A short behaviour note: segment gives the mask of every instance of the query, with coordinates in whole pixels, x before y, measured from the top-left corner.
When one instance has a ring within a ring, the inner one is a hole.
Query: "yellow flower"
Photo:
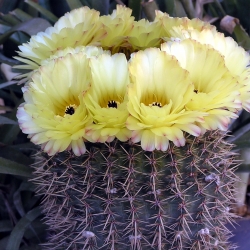
[[[105,34],[105,30],[101,29],[100,30],[101,24],[99,21],[99,12],[92,10],[87,7],[83,7],[78,9],[73,10],[69,13],[67,13],[62,17],[58,20],[54,27],[50,27],[45,30],[45,32],[40,32],[36,35],[31,37],[29,42],[19,46],[20,51],[18,53],[20,57],[14,57],[25,64],[24,65],[16,66],[16,68],[27,69],[33,70],[38,68],[42,61],[47,59],[58,51],[69,47],[75,48],[75,47],[95,44],[95,42],[100,40]]]
[[[20,127],[24,133],[28,134],[34,144],[41,144],[44,151],[46,151],[50,156],[62,151],[72,149],[75,155],[81,155],[86,151],[84,143],[85,131],[86,126],[92,123],[91,117],[89,116],[82,98],[83,93],[89,88],[90,74],[89,61],[84,53],[71,54],[52,60],[42,67],[33,75],[30,83],[23,87],[24,97],[25,103],[20,105],[17,112],[17,116]]]
[[[241,94],[240,98],[242,102],[243,108],[250,112],[250,72],[249,65],[250,61],[249,58],[249,54],[241,47],[230,37],[225,37],[224,34],[211,30],[206,28],[201,31],[186,29],[182,27],[174,27],[170,31],[171,36],[178,39],[182,40],[191,38],[203,44],[207,44],[211,46],[216,50],[222,55],[224,56],[225,64],[228,69],[234,78],[235,77],[241,86],[239,90]]]
[[[102,48],[94,46],[80,46],[75,48],[67,47],[66,49],[57,51],[57,52],[49,57],[49,58],[42,61],[41,60],[41,65],[46,65],[49,61],[62,57],[66,56],[68,54],[76,54],[80,52],[86,55],[87,58],[96,57],[102,54],[109,54],[110,56],[110,51],[106,50],[103,50]]]
[[[237,116],[234,112],[241,108],[239,92],[240,85],[235,78],[233,78],[225,65],[224,57],[214,49],[207,45],[201,44],[194,40],[190,39],[188,39],[178,42],[162,44],[162,50],[167,52],[167,53],[176,57],[182,67],[188,71],[195,88],[193,95],[190,101],[186,105],[187,110],[197,110],[206,112],[210,115],[205,118],[205,122],[199,125],[206,129],[218,129],[226,130],[231,117],[232,118],[236,118]]]
[[[202,120],[203,112],[185,111],[185,106],[189,101],[192,95],[194,88],[192,83],[188,76],[188,72],[182,69],[178,64],[177,60],[156,48],[151,48],[133,54],[129,65],[129,69],[132,83],[130,83],[128,93],[128,110],[130,115],[127,120],[127,126],[132,132],[131,140],[135,143],[141,141],[141,145],[144,150],[151,151],[155,149],[164,151],[168,149],[169,140],[173,141],[176,146],[183,146],[185,142],[183,131],[190,133],[195,136],[200,135],[200,128],[192,123],[197,120]]]
[[[208,29],[212,31],[210,32],[217,32],[216,27],[206,22],[204,22],[197,18],[191,19],[191,20],[186,17],[178,18],[180,17],[171,17],[166,13],[160,12],[162,11],[157,11],[156,14],[155,21],[159,22],[162,26],[162,30],[161,37],[166,40],[170,40],[168,39],[172,37],[174,38],[176,37],[178,38],[180,36],[174,36],[173,34],[173,30],[176,29],[180,29],[184,31],[192,30],[196,30],[198,32],[202,31],[204,29]]]
[[[134,21],[134,17],[131,17],[132,10],[123,6],[118,5],[116,10],[112,14],[108,16],[103,16],[99,19],[103,24],[107,34],[104,39],[100,40],[100,46],[106,49],[109,49],[113,54],[118,52],[122,52],[129,58],[131,53],[139,50],[151,47],[159,47],[162,40],[160,35],[161,33],[161,26],[159,22],[150,22],[144,19],[138,21]]]
[[[100,46],[106,49],[108,49],[114,53],[119,52],[124,46],[125,39],[126,37],[132,29],[133,27],[134,17],[131,16],[132,10],[128,8],[124,7],[126,6],[117,5],[116,10],[115,9],[111,15],[103,16],[100,17],[100,21],[103,25],[103,27],[106,33],[105,37],[100,41]]]
[[[41,61],[41,65],[45,65],[52,60],[56,59],[60,57],[63,57],[68,54],[75,54],[80,52],[84,53],[87,57],[88,58],[95,57],[102,54],[110,54],[110,51],[108,50],[103,50],[102,48],[94,46],[81,46],[74,48],[68,47],[62,50],[58,50],[55,54],[52,55],[47,59]],[[26,82],[26,84],[28,84],[32,76],[38,69],[35,69],[27,74],[27,78],[24,79],[19,82],[20,84],[24,82]],[[19,77],[22,78],[25,76],[23,75],[20,76],[16,78],[18,79]]]
[[[128,116],[126,92],[129,81],[128,67],[126,58],[124,54],[118,53],[112,56],[105,54],[95,58],[91,58],[90,61],[91,72],[92,76],[91,87],[84,97],[84,101],[93,118],[93,124],[87,127],[88,140],[96,142],[110,142],[116,137],[121,141],[125,141],[129,139],[130,131],[125,127],[125,123]]]
[[[144,49],[151,47],[160,47],[162,40],[160,34],[161,36],[161,26],[159,22],[150,22],[144,19],[139,20],[141,21],[134,21],[133,25],[133,29],[131,31],[128,35],[127,40],[131,47],[131,51],[143,50]]]

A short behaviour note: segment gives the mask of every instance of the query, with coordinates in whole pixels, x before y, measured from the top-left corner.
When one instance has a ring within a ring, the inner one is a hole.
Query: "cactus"
[[[30,42],[21,46],[18,59],[25,64],[18,67],[33,70],[19,77],[27,81],[23,89],[25,102],[18,107],[17,116],[22,131],[28,135],[32,142],[41,146],[42,150],[35,157],[33,182],[37,184],[37,193],[44,195],[42,206],[50,233],[47,249],[159,249],[226,249],[235,248],[228,243],[230,234],[225,225],[233,219],[230,209],[234,201],[234,183],[237,178],[234,174],[236,163],[231,150],[233,146],[223,139],[231,118],[237,118],[237,113],[243,108],[250,112],[249,55],[231,39],[216,31],[215,27],[196,19],[172,18],[161,12],[157,12],[153,23],[145,20],[135,21],[131,14],[131,10],[123,6],[119,6],[110,16],[99,16],[98,12],[85,7],[74,10],[63,17],[52,27],[32,37]],[[236,68],[234,63],[236,59],[240,62]]]
[[[171,144],[167,152],[154,151],[150,152],[143,151],[140,145],[129,143],[122,143],[116,140],[111,143],[103,144],[87,144],[87,153],[77,158],[72,152],[64,152],[51,157],[42,152],[37,153],[35,166],[35,177],[32,181],[37,184],[37,193],[45,195],[42,204],[45,215],[45,221],[51,231],[50,241],[45,245],[50,249],[232,249],[227,242],[230,233],[225,226],[225,223],[230,222],[233,216],[230,211],[234,195],[234,183],[236,179],[234,172],[235,167],[234,154],[230,152],[232,146],[223,140],[223,134],[218,131],[213,131],[199,137],[187,136],[185,147],[177,147]]]

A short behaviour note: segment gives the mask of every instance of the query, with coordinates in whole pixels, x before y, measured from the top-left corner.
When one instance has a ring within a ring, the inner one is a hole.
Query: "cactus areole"
[[[32,70],[27,74],[20,75],[21,81],[26,83],[22,89],[25,102],[18,107],[17,116],[20,127],[33,143],[42,147],[35,157],[33,182],[37,185],[37,193],[43,195],[42,207],[49,230],[49,236],[44,248],[61,250],[70,249],[143,249],[188,249],[192,250],[215,249],[233,249],[228,240],[230,233],[225,225],[233,219],[234,215],[230,213],[235,196],[234,184],[237,178],[234,174],[236,164],[231,150],[233,146],[224,140],[228,125],[241,109],[250,110],[249,56],[232,38],[226,37],[210,25],[197,19],[173,18],[158,10],[154,22],[143,20],[135,21],[130,9],[119,5],[110,16],[100,16],[98,11],[83,7],[66,14],[52,27],[31,37],[30,41],[20,46],[17,59],[24,64],[17,67]]]

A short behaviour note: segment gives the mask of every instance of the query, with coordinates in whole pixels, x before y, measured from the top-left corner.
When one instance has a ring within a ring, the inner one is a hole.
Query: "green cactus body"
[[[37,185],[37,193],[45,195],[42,204],[46,223],[49,227],[51,234],[45,248],[52,249],[182,249],[230,249],[234,247],[228,244],[229,232],[224,224],[230,222],[233,216],[229,211],[233,203],[234,191],[233,185],[236,179],[234,173],[235,163],[231,145],[223,141],[223,135],[216,130],[199,137],[187,136],[185,147],[175,147],[172,143],[166,152],[155,151],[151,152],[143,151],[139,145],[115,141],[109,144],[87,144],[88,150],[83,156],[78,157],[66,152],[58,154],[50,158],[43,153],[38,153],[36,157],[34,181]]]

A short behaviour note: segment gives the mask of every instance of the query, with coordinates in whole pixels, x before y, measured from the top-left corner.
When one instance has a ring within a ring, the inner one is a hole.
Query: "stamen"
[[[160,107],[161,109],[162,105],[160,102],[152,102],[152,104],[149,104],[150,107],[155,106]]]
[[[75,112],[76,106],[74,105],[71,105],[67,106],[65,110],[65,114],[73,115]]]
[[[110,108],[116,108],[119,106],[117,105],[121,103],[118,102],[113,100],[109,101],[108,100],[108,104],[107,107]]]

